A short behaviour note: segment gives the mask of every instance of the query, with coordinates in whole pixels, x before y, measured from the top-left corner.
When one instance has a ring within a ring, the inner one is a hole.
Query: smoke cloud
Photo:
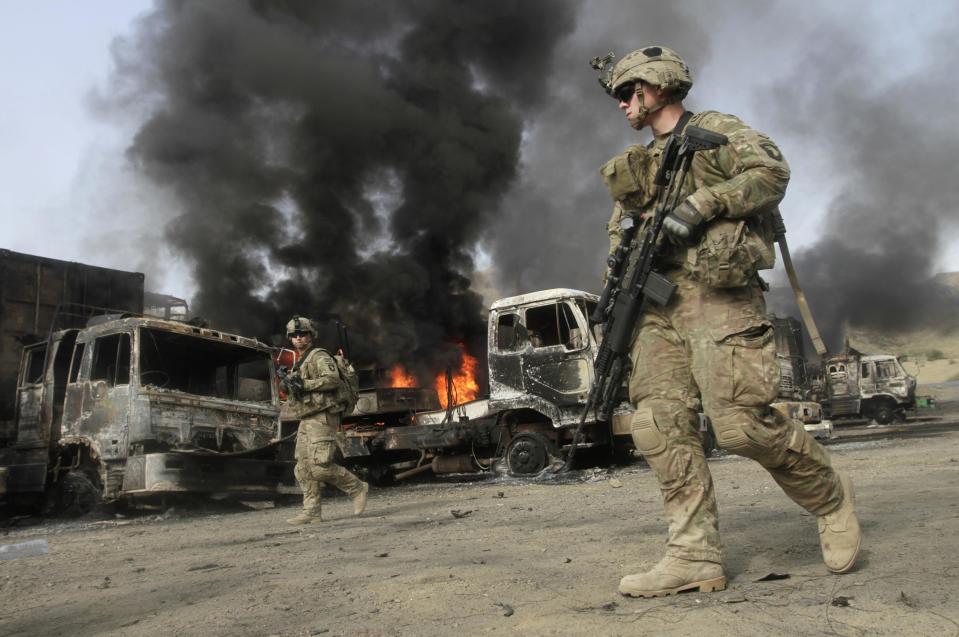
[[[142,20],[134,38],[116,47],[118,98],[150,113],[128,152],[140,170],[175,192],[183,211],[167,228],[167,239],[193,262],[198,290],[194,310],[225,328],[262,336],[282,332],[288,316],[339,313],[352,327],[355,360],[388,365],[401,360],[424,378],[459,358],[458,341],[479,355],[485,348],[485,321],[481,299],[470,287],[476,242],[498,216],[502,197],[516,176],[524,121],[512,99],[533,108],[542,97],[537,90],[560,37],[572,27],[572,12],[567,6],[546,1],[469,3],[425,0],[403,4],[354,1],[313,3],[252,1],[244,2],[162,2]]]
[[[952,290],[933,278],[939,256],[959,223],[959,192],[955,185],[959,138],[954,106],[959,100],[959,91],[954,80],[956,57],[953,34],[959,25],[959,13],[954,11],[919,48],[892,43],[885,51],[889,61],[862,59],[869,42],[862,35],[849,31],[819,33],[819,41],[830,43],[828,47],[811,47],[792,72],[776,85],[771,103],[783,129],[803,135],[821,149],[834,173],[835,192],[819,230],[819,241],[797,253],[797,268],[831,350],[841,348],[844,326],[885,329],[955,326],[959,300]],[[831,69],[828,73],[810,74],[810,69]]]
[[[671,46],[689,61],[695,82],[686,107],[735,113],[779,142],[794,171],[783,208],[799,273],[827,339],[835,346],[842,324],[898,328],[938,320],[956,309],[951,299],[931,278],[958,215],[952,158],[959,156],[959,128],[955,120],[957,54],[948,37],[959,24],[959,11],[948,5],[903,16],[897,5],[836,6],[823,0],[794,6],[747,3],[598,1],[450,2],[182,2],[159,2],[131,37],[116,44],[115,103],[145,115],[128,155],[143,174],[174,193],[182,209],[165,231],[171,246],[193,263],[197,311],[225,328],[263,336],[280,333],[289,315],[339,313],[353,328],[354,359],[382,364],[411,363],[422,380],[458,357],[458,340],[479,356],[485,349],[485,318],[475,281],[493,279],[486,294],[502,296],[551,287],[598,288],[606,249],[605,224],[611,208],[597,167],[630,144],[643,143],[596,82],[587,59],[611,50],[620,55],[650,43]],[[900,40],[884,37],[894,27]]]

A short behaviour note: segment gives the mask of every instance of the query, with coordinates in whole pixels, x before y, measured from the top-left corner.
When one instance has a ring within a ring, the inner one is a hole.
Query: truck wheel
[[[877,423],[881,425],[887,425],[893,422],[895,418],[895,411],[888,403],[881,403],[874,408],[872,416]]]
[[[528,475],[537,474],[545,468],[549,458],[548,447],[549,441],[541,434],[530,432],[524,432],[513,437],[506,450],[506,457],[508,470],[511,475]]]
[[[100,501],[100,491],[86,473],[78,470],[73,470],[63,475],[57,484],[56,503],[56,513],[68,517],[78,517],[86,514],[93,510]]]

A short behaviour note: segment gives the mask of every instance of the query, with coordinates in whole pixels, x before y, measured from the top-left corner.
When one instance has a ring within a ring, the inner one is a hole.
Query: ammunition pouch
[[[775,261],[775,251],[771,232],[766,226],[766,214],[760,217],[747,219],[714,219],[707,226],[698,245],[688,250],[685,269],[690,278],[714,288],[734,288],[746,286],[757,279],[759,270],[772,268]]]
[[[639,210],[648,208],[652,203],[655,197],[655,188],[651,182],[647,182],[656,171],[652,165],[653,159],[646,148],[642,146],[631,146],[623,153],[614,157],[601,167],[600,171],[611,197],[614,201],[621,202],[626,210]]]
[[[328,391],[314,391],[303,393],[300,400],[296,401],[296,405],[291,405],[294,415],[301,419],[326,411],[336,411],[341,408],[334,392]]]

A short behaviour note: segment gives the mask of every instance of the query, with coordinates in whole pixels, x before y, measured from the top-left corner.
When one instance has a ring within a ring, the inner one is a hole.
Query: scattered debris
[[[201,571],[215,569],[220,567],[220,565],[216,563],[209,563],[202,565],[194,566],[187,569],[187,572]]]
[[[105,576],[103,580],[100,584],[95,585],[94,588],[100,589],[102,590],[110,588],[112,584],[110,576]]]
[[[611,601],[601,605],[599,608],[606,611],[614,611],[618,607],[618,603],[615,601]]]
[[[740,594],[734,594],[723,598],[722,602],[729,604],[734,604],[747,602],[748,600],[744,595]]]
[[[493,497],[498,498],[503,498],[505,497],[505,493],[501,491],[500,491]]]
[[[568,557],[564,558],[564,563],[571,563],[572,559]]]
[[[468,510],[463,511],[459,510],[451,510],[450,512],[453,517],[457,519],[463,518],[469,515],[474,511]]]
[[[503,603],[496,603],[496,605],[500,607],[503,611],[503,616],[508,617],[512,616],[514,613],[514,609],[510,605]]]
[[[47,540],[43,538],[23,542],[5,545],[0,545],[0,560],[11,560],[42,555],[47,554],[49,549]]]
[[[612,479],[609,479],[608,483],[611,488],[620,488],[624,485],[623,484],[619,479],[615,478],[610,478]]]
[[[271,538],[269,537],[274,537],[290,535],[298,534],[301,532],[298,530],[289,530],[291,531],[271,532],[264,533],[264,537]]]
[[[913,597],[908,595],[903,591],[901,591],[898,601],[902,603],[908,607],[915,609],[919,607],[919,600]]]
[[[855,598],[844,596],[837,596],[831,600],[831,605],[837,607],[850,607],[850,601]]]
[[[755,582],[762,582],[782,580],[789,579],[791,576],[788,574],[784,574],[770,573],[754,581]]]
[[[375,557],[380,558],[384,558],[389,556],[389,553],[387,552],[381,552],[383,553],[379,553],[375,554]]]

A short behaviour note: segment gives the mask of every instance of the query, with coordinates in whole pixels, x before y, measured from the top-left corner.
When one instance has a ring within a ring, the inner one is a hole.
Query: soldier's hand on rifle
[[[693,205],[687,200],[680,204],[670,212],[664,220],[662,228],[670,241],[676,245],[689,245],[697,238],[705,219]]]

